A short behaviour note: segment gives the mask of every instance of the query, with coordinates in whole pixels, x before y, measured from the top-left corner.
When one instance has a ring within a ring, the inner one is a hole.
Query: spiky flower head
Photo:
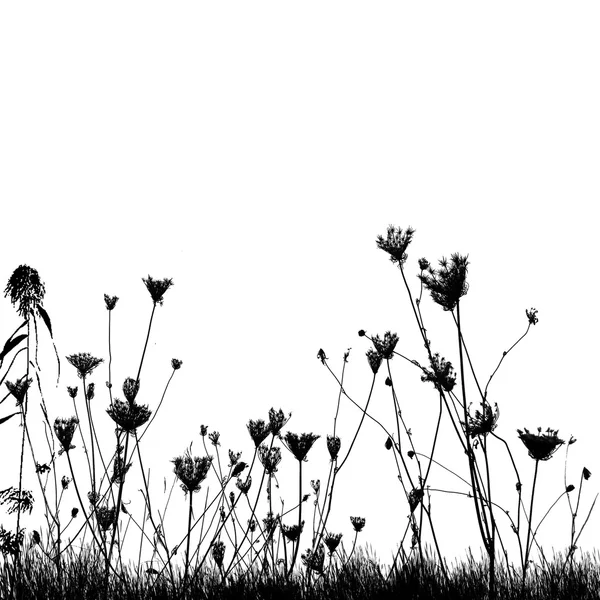
[[[307,549],[306,552],[301,555],[301,559],[303,563],[308,569],[313,570],[318,573],[323,573],[324,560],[325,556],[324,550],[322,545],[319,545],[313,552],[311,549]]]
[[[356,532],[361,532],[365,525],[365,518],[361,517],[352,517],[351,515],[350,519],[353,527]]]
[[[438,304],[442,306],[444,310],[449,311],[453,310],[456,306],[460,298],[466,294],[468,290],[468,285],[466,281],[468,261],[468,256],[461,256],[457,253],[453,253],[449,262],[446,258],[442,258],[439,262],[441,268],[436,270],[430,267],[427,274],[419,274],[418,276],[424,285],[430,292],[432,299]]]
[[[310,433],[304,433],[300,435],[287,431],[284,437],[286,445],[290,451],[298,461],[306,460],[307,455],[314,443],[321,436]]]
[[[270,429],[268,425],[266,425],[264,420],[260,419],[258,420],[249,420],[247,427],[250,435],[256,447],[260,446],[260,445],[268,436],[270,432]]]
[[[223,563],[225,551],[225,545],[222,541],[218,540],[213,543],[212,550],[212,556],[216,564],[221,567]]]
[[[482,411],[476,410],[474,417],[469,416],[469,423],[467,431],[471,438],[475,438],[478,434],[484,436],[492,432],[496,428],[499,415],[499,409],[496,402],[493,410],[488,401],[484,401]]]
[[[183,361],[175,358],[174,357],[171,361],[171,365],[173,369],[174,370],[178,370],[181,368],[182,364]]]
[[[125,464],[124,459],[120,456],[116,456],[113,465],[113,473],[111,477],[111,483],[117,483],[119,484],[123,482],[126,474],[131,467],[132,463]]]
[[[216,447],[220,445],[220,440],[219,442],[220,436],[220,432],[216,431],[212,431],[208,436],[209,439],[212,445]]]
[[[372,371],[374,375],[377,374],[382,362],[383,358],[379,352],[374,349],[369,349],[366,353],[367,358]]]
[[[269,427],[270,431],[274,436],[278,436],[281,430],[285,425],[291,417],[291,413],[286,417],[282,410],[280,408],[277,412],[273,407],[269,411]]]
[[[45,294],[45,287],[40,278],[37,270],[26,265],[20,265],[12,274],[8,282],[4,292],[5,297],[10,296],[11,305],[15,306],[18,302],[18,313],[21,317],[25,318],[41,305]]]
[[[387,236],[385,240],[381,235],[377,235],[377,247],[390,254],[390,260],[394,263],[398,263],[399,267],[403,265],[407,259],[406,249],[412,240],[415,230],[409,226],[405,232],[399,227],[395,227],[389,224],[387,231]]]
[[[277,468],[282,459],[281,450],[279,447],[272,447],[270,448],[264,444],[261,444],[258,449],[258,456],[260,461],[268,475],[272,475],[277,472]]]
[[[117,521],[117,512],[115,507],[109,507],[104,505],[102,506],[96,506],[94,511],[99,528],[103,531],[107,531],[115,525]]]
[[[377,351],[381,356],[384,359],[388,360],[393,358],[394,350],[398,342],[398,334],[387,331],[384,335],[382,340],[379,335],[373,336],[372,341]]]
[[[139,391],[140,386],[140,382],[128,376],[124,382],[122,387],[123,393],[126,399],[129,403],[133,403]]]
[[[337,459],[338,454],[341,447],[341,441],[339,437],[331,435],[327,435],[327,441],[326,443],[328,451],[330,455],[331,461]]]
[[[103,362],[103,359],[96,358],[88,353],[78,353],[66,357],[68,362],[77,369],[79,378],[84,378],[91,374],[96,367]]]
[[[241,452],[233,452],[230,448],[228,451],[229,461],[230,461],[228,466],[231,467],[235,466],[238,462],[241,456]]]
[[[76,417],[71,417],[67,418],[56,418],[54,424],[54,431],[58,440],[61,445],[61,448],[58,453],[67,452],[75,447],[71,443],[77,426],[79,422]]]
[[[124,402],[117,398],[115,398],[112,404],[106,411],[107,413],[120,429],[127,433],[131,434],[135,433],[136,429],[146,423],[149,419],[152,413],[147,405],[141,405],[134,402]]]
[[[454,388],[456,381],[456,376],[450,361],[446,361],[444,357],[440,357],[439,353],[435,353],[430,359],[431,370],[424,369],[425,374],[421,376],[421,381],[426,382],[432,382],[437,390],[441,393],[443,391],[450,392]]]
[[[164,299],[163,297],[166,292],[173,284],[173,280],[167,278],[160,280],[156,280],[149,276],[142,279],[148,290],[155,305],[158,304],[163,305]]]
[[[330,554],[334,553],[339,545],[342,537],[342,533],[328,533],[324,538],[324,542],[328,549]]]
[[[16,405],[21,406],[25,398],[27,392],[30,386],[33,381],[32,378],[27,378],[26,375],[14,382],[7,381],[5,382],[6,386],[11,394],[16,400]]]
[[[106,294],[104,294],[104,299],[107,311],[111,311],[115,308],[116,304],[119,299],[117,296],[109,296]]]
[[[236,482],[236,485],[240,492],[246,495],[247,495],[248,492],[252,484],[252,478],[249,474],[243,483],[242,480],[238,478]]]
[[[174,463],[174,473],[181,482],[181,488],[187,493],[188,491],[194,493],[200,491],[200,485],[207,475],[213,460],[213,456],[192,457],[188,449],[185,455],[173,458],[172,462]]]
[[[296,542],[299,538],[304,526],[304,520],[300,525],[297,523],[289,526],[281,523],[281,529],[284,536],[288,541]]]
[[[529,456],[537,461],[545,461],[550,459],[560,446],[564,444],[564,440],[558,438],[558,430],[547,429],[545,433],[541,434],[541,428],[538,428],[537,435],[531,433],[525,427],[523,431],[519,429],[517,430],[519,437],[528,450]]]
[[[530,308],[532,309],[525,311],[530,325],[535,325],[537,324],[539,320],[537,316],[538,310],[534,308]]]

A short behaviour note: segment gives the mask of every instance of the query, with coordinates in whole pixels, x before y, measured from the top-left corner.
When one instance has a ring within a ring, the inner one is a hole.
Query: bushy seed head
[[[182,361],[178,359],[173,358],[171,361],[172,368],[175,370],[176,370],[180,369],[182,365]]]
[[[173,284],[173,280],[167,278],[160,280],[156,280],[149,276],[142,279],[148,290],[155,305],[158,304],[163,305],[164,299],[163,297],[166,292]]]
[[[88,353],[78,353],[66,357],[68,362],[76,368],[80,378],[84,378],[91,374],[96,367],[103,362],[103,359],[99,359],[92,356]]]
[[[225,544],[220,540],[213,543],[212,551],[212,555],[215,562],[220,568],[223,563],[225,551]]]
[[[457,253],[453,253],[449,262],[446,258],[442,258],[439,262],[441,269],[435,270],[430,267],[427,274],[422,273],[418,276],[423,284],[429,290],[433,300],[447,311],[453,310],[461,297],[467,293],[468,289],[468,285],[466,281],[468,262],[468,256],[461,256]]]
[[[403,265],[407,259],[406,249],[412,240],[415,230],[409,226],[405,232],[399,227],[395,227],[389,224],[387,231],[387,236],[385,240],[381,235],[377,235],[377,247],[390,254],[390,260],[394,263],[398,263],[399,268]]]
[[[523,431],[519,429],[517,430],[519,437],[528,450],[529,456],[536,460],[546,461],[550,459],[560,446],[564,444],[564,440],[558,438],[558,430],[553,430],[548,428],[544,434],[541,433],[541,428],[538,428],[538,435],[530,433],[525,427]]]
[[[129,403],[133,403],[139,391],[140,386],[140,382],[128,376],[124,382],[122,387],[123,393],[126,399]]]
[[[342,533],[328,533],[324,538],[324,542],[328,549],[330,554],[334,553],[339,545],[342,537]]]
[[[322,545],[319,545],[314,552],[310,549],[307,549],[306,552],[301,555],[301,559],[306,568],[322,574],[323,570],[325,553]]]
[[[341,441],[339,437],[331,435],[327,435],[327,441],[326,443],[328,451],[330,455],[331,461],[333,461],[337,459],[338,454],[341,447]]]
[[[74,447],[71,442],[77,426],[79,422],[76,417],[72,417],[68,418],[56,418],[54,424],[54,431],[58,440],[61,445],[61,448],[58,453],[67,452]]]
[[[26,265],[20,265],[12,274],[4,291],[4,297],[10,296],[10,301],[13,306],[18,305],[17,311],[20,316],[24,318],[33,313],[34,309],[41,305],[45,295],[45,287],[41,280],[37,270]]]
[[[77,395],[78,391],[78,387],[76,386],[74,387],[67,387],[67,389],[69,396],[73,399],[75,399]]]
[[[21,406],[25,398],[27,392],[33,380],[24,376],[23,377],[14,382],[6,381],[5,383],[8,389],[11,394],[16,400],[16,405]]]
[[[95,511],[96,520],[100,529],[103,531],[107,531],[115,525],[117,520],[117,512],[115,507],[110,507],[103,505],[105,506],[96,506]]]
[[[356,532],[361,532],[365,525],[365,518],[359,517],[350,517],[351,522],[353,527]]]
[[[115,307],[117,302],[120,299],[116,296],[109,296],[106,294],[104,294],[104,299],[106,308],[108,311],[112,311]]]
[[[456,376],[450,361],[446,361],[444,357],[440,357],[439,353],[435,353],[430,360],[431,370],[424,369],[426,373],[420,377],[422,382],[432,382],[437,390],[441,393],[443,391],[450,392],[454,388],[456,381]]]
[[[372,341],[377,351],[383,359],[389,360],[393,358],[394,350],[398,342],[398,335],[389,331],[386,331],[382,340],[379,335],[373,336]]]
[[[269,427],[270,431],[274,436],[278,436],[281,430],[288,421],[291,416],[291,413],[286,417],[280,408],[277,412],[273,407],[269,411]]]
[[[474,417],[469,416],[469,423],[467,429],[468,434],[473,438],[479,435],[485,436],[490,433],[496,428],[499,415],[499,409],[496,402],[494,411],[488,401],[484,401],[482,411],[476,410]]]
[[[119,428],[125,432],[131,434],[135,432],[137,428],[145,424],[149,419],[152,413],[147,405],[140,405],[134,402],[124,402],[117,398],[115,398],[111,406],[106,411]]]
[[[174,472],[180,481],[182,489],[187,493],[187,491],[194,493],[199,491],[201,483],[206,477],[213,460],[212,456],[194,457],[187,451],[185,455],[177,457],[172,460],[174,464]]]
[[[236,486],[243,494],[247,495],[252,483],[252,478],[249,474],[243,483],[239,477],[236,482]]]
[[[286,445],[298,461],[306,460],[307,455],[314,443],[320,436],[309,433],[304,433],[300,435],[288,431],[285,435],[284,438]]]
[[[304,521],[302,521],[301,525],[295,524],[289,526],[281,523],[281,529],[284,536],[288,541],[296,542],[299,538],[304,526]]]
[[[530,308],[532,309],[525,311],[530,325],[535,325],[537,324],[539,320],[537,316],[538,310],[534,308]]]
[[[373,374],[377,374],[382,362],[383,358],[375,349],[369,349],[366,353],[367,358]]]
[[[265,421],[261,419],[257,420],[250,420],[247,425],[248,430],[251,437],[256,447],[260,446],[260,445],[268,436],[270,432],[269,426],[265,424]]]
[[[280,448],[276,447],[272,447],[270,448],[264,444],[261,444],[258,449],[258,457],[265,470],[268,475],[272,475],[276,472],[282,457]]]

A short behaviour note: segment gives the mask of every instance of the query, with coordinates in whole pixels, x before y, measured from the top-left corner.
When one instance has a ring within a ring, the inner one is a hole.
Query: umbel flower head
[[[381,356],[384,359],[388,360],[393,358],[394,350],[398,342],[398,334],[387,331],[384,335],[382,340],[379,335],[373,336],[372,341],[377,351]]]
[[[147,405],[140,405],[134,402],[124,402],[117,398],[115,398],[112,404],[106,411],[119,428],[128,433],[133,434],[138,427],[143,425],[149,420],[151,413]]]
[[[377,235],[377,247],[390,254],[390,260],[401,268],[407,259],[406,249],[412,240],[415,230],[409,226],[405,232],[400,228],[389,224],[387,231],[387,236],[385,240],[382,235]]]
[[[442,306],[444,310],[449,311],[453,310],[456,306],[460,298],[466,294],[468,290],[468,285],[466,281],[468,261],[468,256],[461,256],[457,253],[453,253],[449,262],[445,257],[439,261],[440,269],[435,270],[429,266],[428,273],[417,275],[423,284],[430,292],[432,299],[438,304]]]
[[[333,554],[336,550],[340,542],[342,537],[342,533],[328,533],[324,538],[325,545],[326,545],[330,553]]]
[[[341,439],[337,436],[327,435],[327,448],[331,458],[331,461],[333,461],[337,458],[339,451],[341,447]]]
[[[33,310],[41,305],[45,294],[45,287],[40,278],[37,270],[26,265],[20,265],[12,274],[8,282],[4,292],[5,297],[9,296],[13,307],[18,303],[17,313],[24,318],[33,313]]]
[[[370,348],[366,353],[367,358],[372,371],[374,375],[377,374],[382,362],[383,358],[381,354],[377,350]]]
[[[200,485],[207,475],[213,460],[212,456],[192,457],[188,449],[185,455],[176,457],[171,461],[174,465],[174,473],[181,482],[181,488],[187,493],[188,491],[193,493],[200,491]]]
[[[24,376],[23,377],[14,382],[6,381],[6,385],[9,391],[13,396],[16,400],[16,405],[20,407],[23,403],[26,394],[33,380]]]
[[[149,276],[142,279],[148,290],[155,305],[158,304],[163,305],[164,298],[163,297],[166,292],[173,284],[173,280],[167,278],[160,280],[156,280]]]
[[[264,444],[261,444],[258,449],[258,457],[265,470],[268,475],[273,475],[277,470],[277,468],[282,458],[281,449],[277,447],[272,447],[270,448]]]
[[[225,545],[222,541],[218,540],[213,543],[212,550],[212,555],[215,562],[220,568],[223,563],[225,551]]]
[[[108,311],[112,311],[115,307],[117,302],[120,299],[116,296],[109,296],[106,294],[104,294],[104,299],[106,307]]]
[[[435,353],[430,360],[431,370],[425,370],[425,374],[421,376],[421,381],[434,383],[435,388],[440,392],[444,391],[449,392],[454,388],[456,381],[456,376],[454,373],[452,365],[450,361],[446,361],[444,357],[440,358],[439,353]]]
[[[270,431],[274,436],[278,436],[281,430],[285,425],[291,417],[291,413],[286,417],[282,410],[280,408],[277,412],[273,407],[269,411],[269,427]]]
[[[558,430],[552,430],[549,427],[543,435],[539,427],[537,435],[531,433],[525,427],[524,431],[517,429],[519,437],[528,450],[529,456],[537,461],[541,460],[544,461],[549,460],[559,447],[564,444],[564,440],[558,438]]]
[[[357,532],[361,532],[365,525],[365,518],[359,517],[352,517],[351,515],[350,519],[354,529]]]
[[[281,523],[281,529],[284,536],[287,540],[294,542],[298,540],[303,529],[304,521],[302,521],[301,525],[297,524],[297,523],[289,526]]]
[[[104,506],[96,506],[94,511],[99,528],[103,531],[109,530],[112,526],[116,524],[117,518],[117,513],[115,507],[110,507],[102,505]]]
[[[325,556],[324,550],[322,545],[319,545],[317,549],[313,552],[311,549],[307,549],[306,552],[301,555],[301,559],[303,563],[308,569],[313,570],[318,573],[323,573],[324,560]]]
[[[288,431],[284,437],[285,442],[288,448],[299,462],[305,460],[307,455],[314,443],[321,436],[310,433],[304,433],[300,435]]]
[[[76,417],[72,417],[68,418],[56,418],[54,424],[54,431],[58,440],[61,445],[61,448],[58,453],[67,452],[75,447],[71,443],[77,426],[79,422]]]
[[[123,393],[125,397],[128,402],[133,403],[139,391],[140,384],[139,380],[135,380],[132,378],[128,377],[124,382],[122,387]]]
[[[263,441],[267,438],[270,432],[270,428],[266,424],[264,420],[261,419],[257,420],[249,420],[247,427],[250,435],[257,449]]]
[[[78,353],[66,357],[68,362],[76,368],[78,373],[79,378],[84,378],[91,374],[96,367],[103,362],[103,359],[96,358],[87,353]]]
[[[499,409],[497,403],[494,404],[494,411],[488,401],[484,401],[482,411],[476,410],[474,417],[469,416],[469,423],[467,429],[468,434],[474,439],[477,435],[482,435],[484,436],[493,431],[496,427],[499,416]]]

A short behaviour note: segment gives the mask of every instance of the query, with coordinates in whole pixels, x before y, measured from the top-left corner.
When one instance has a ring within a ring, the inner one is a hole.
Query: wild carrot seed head
[[[341,447],[341,441],[339,437],[331,435],[327,435],[327,441],[326,443],[328,451],[330,455],[331,461],[333,461],[337,459],[338,454]]]
[[[111,311],[115,308],[116,304],[119,299],[117,296],[109,296],[106,294],[104,294],[104,299],[107,311]]]
[[[379,335],[373,336],[372,341],[377,351],[381,356],[384,359],[388,360],[393,358],[394,350],[398,342],[398,335],[389,331],[386,331],[382,340]]]
[[[61,448],[58,453],[67,452],[75,447],[71,444],[74,433],[79,422],[76,417],[72,417],[68,418],[56,418],[54,424],[54,431],[58,440],[61,445]]]
[[[16,400],[16,405],[21,406],[25,398],[27,392],[30,386],[33,381],[32,378],[28,378],[24,375],[23,377],[14,382],[7,381],[5,382],[6,386],[11,394]]]
[[[517,430],[519,437],[528,450],[529,456],[536,460],[546,461],[550,459],[560,446],[564,444],[564,440],[558,438],[558,430],[547,429],[545,433],[541,435],[541,428],[538,428],[538,435],[530,433],[525,427],[523,431],[519,429]]]
[[[131,434],[135,433],[136,429],[146,423],[150,418],[152,412],[147,405],[141,405],[134,402],[124,402],[115,397],[111,406],[106,411],[119,428],[125,432]]]
[[[41,280],[37,270],[26,265],[20,265],[11,275],[4,291],[5,298],[10,295],[11,304],[14,306],[18,303],[18,314],[24,318],[33,313],[34,309],[41,305],[45,294],[45,287]]]
[[[284,437],[285,443],[290,451],[298,461],[306,460],[306,457],[309,451],[312,447],[314,443],[320,436],[309,433],[304,433],[300,435],[288,431]]]
[[[399,227],[395,227],[389,224],[387,231],[387,236],[385,239],[380,235],[377,236],[377,244],[378,248],[390,254],[390,260],[394,263],[398,263],[399,267],[403,265],[407,259],[406,249],[412,240],[415,230],[409,226],[405,232]]]
[[[352,517],[351,515],[350,519],[353,527],[356,532],[361,532],[365,525],[365,518],[359,517]]]
[[[76,368],[79,378],[84,378],[91,374],[96,367],[103,362],[103,359],[94,358],[90,353],[78,353],[66,357],[69,363]]]
[[[261,419],[257,420],[249,420],[247,427],[250,435],[255,445],[255,447],[259,447],[262,442],[267,438],[270,432],[269,426],[265,424],[265,421]]]
[[[454,309],[460,298],[466,294],[468,290],[468,285],[466,281],[468,261],[468,256],[461,256],[457,253],[451,255],[450,261],[443,257],[439,262],[440,269],[435,270],[430,267],[427,274],[419,274],[418,276],[422,283],[429,291],[434,302],[442,306],[445,311],[449,311]]]
[[[173,280],[167,278],[160,280],[156,280],[149,276],[142,279],[148,290],[155,305],[158,304],[163,305],[164,299],[163,297],[166,292],[173,284]]]

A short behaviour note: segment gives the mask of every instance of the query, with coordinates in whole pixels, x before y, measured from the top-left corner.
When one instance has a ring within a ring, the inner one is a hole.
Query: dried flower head
[[[326,545],[330,553],[333,554],[336,550],[340,542],[342,537],[342,533],[328,533],[324,538],[325,545]]]
[[[234,453],[230,448],[228,451],[229,461],[229,465],[227,466],[231,467],[235,466],[238,462],[240,457],[241,457],[241,452]]]
[[[387,331],[384,335],[382,340],[379,335],[373,336],[372,341],[377,351],[382,357],[384,359],[389,360],[393,358],[394,350],[398,342],[398,334]]]
[[[377,235],[377,247],[390,254],[390,260],[394,263],[398,263],[399,267],[403,265],[407,259],[406,249],[412,240],[415,230],[409,226],[405,232],[400,228],[389,224],[387,231],[387,236],[385,240],[381,235]]]
[[[247,495],[252,483],[252,478],[249,474],[243,483],[241,479],[237,479],[236,483],[236,487],[240,490],[241,493]]]
[[[421,376],[421,381],[426,382],[432,382],[437,390],[441,393],[444,390],[449,393],[454,388],[456,381],[456,376],[450,361],[446,361],[444,357],[440,357],[439,353],[435,353],[430,360],[431,370],[424,369],[425,374]]]
[[[271,538],[275,530],[277,523],[279,519],[273,515],[273,513],[269,511],[266,516],[263,520],[263,524],[265,532],[267,539]]]
[[[421,274],[418,276],[424,285],[430,292],[432,299],[438,304],[442,306],[444,310],[449,311],[454,309],[460,298],[466,294],[468,290],[468,285],[466,281],[468,261],[468,256],[461,256],[457,253],[451,255],[450,261],[443,257],[439,262],[441,269],[435,270],[430,267],[427,274]]]
[[[318,350],[317,357],[320,361],[321,359],[322,364],[325,364],[325,362],[327,359],[327,357],[323,349],[322,348]]]
[[[537,316],[538,310],[534,308],[530,308],[532,309],[525,311],[530,325],[535,325],[537,324],[539,320]]]
[[[119,484],[123,482],[126,474],[131,467],[132,463],[128,463],[125,465],[124,459],[120,456],[116,456],[113,465],[113,473],[111,477],[111,483],[117,483]]]
[[[69,396],[73,399],[75,399],[77,395],[78,391],[78,387],[77,386],[73,387],[69,387],[68,385],[67,389]]]
[[[270,448],[264,444],[261,444],[258,449],[258,456],[260,461],[268,475],[272,475],[276,472],[282,457],[280,448],[276,447],[272,447]]]
[[[237,477],[246,469],[247,465],[247,463],[243,461],[239,461],[241,462],[236,463],[232,471],[231,476],[233,478]]]
[[[388,436],[385,442],[385,447],[388,451],[389,450],[392,448],[393,444],[392,439]]]
[[[133,434],[137,428],[145,424],[151,416],[152,412],[147,405],[141,405],[134,402],[124,402],[117,398],[115,398],[111,406],[106,411],[120,429],[129,434]]]
[[[499,409],[497,403],[494,404],[494,411],[488,401],[484,401],[482,411],[476,410],[474,417],[469,416],[469,423],[467,429],[468,434],[473,438],[479,435],[483,435],[484,436],[492,432],[496,428],[499,415]]]
[[[541,433],[541,428],[538,428],[538,435],[530,433],[525,427],[524,431],[517,429],[519,437],[526,447],[530,457],[538,461],[540,460],[545,461],[550,459],[560,446],[564,444],[564,440],[558,438],[558,430],[553,430],[548,428],[544,434]]]
[[[74,507],[71,512],[71,518],[73,519],[77,517],[79,510],[78,508]]]
[[[5,382],[8,389],[11,394],[16,400],[16,405],[21,406],[25,398],[27,392],[30,386],[33,381],[32,378],[27,378],[26,375],[14,382],[7,381]]]
[[[413,488],[410,492],[408,498],[411,515],[417,507],[421,501],[424,495],[423,488]]]
[[[197,457],[192,457],[188,449],[185,455],[174,458],[171,462],[174,462],[174,473],[181,482],[181,487],[187,494],[187,491],[194,493],[200,491],[200,485],[207,475],[213,460],[212,456]]]
[[[201,425],[200,428],[200,433],[201,437],[206,437],[206,436],[208,432],[208,427],[205,425]]]
[[[221,567],[223,563],[225,551],[225,545],[222,541],[218,540],[213,543],[212,550],[212,556],[216,564]]]
[[[306,460],[307,455],[314,443],[320,436],[309,433],[304,433],[300,435],[288,431],[285,435],[284,439],[287,447],[298,461]]]
[[[260,445],[268,436],[270,432],[270,428],[266,424],[264,420],[261,419],[257,420],[249,420],[247,427],[250,435],[256,447],[260,446]]]
[[[359,517],[350,517],[351,522],[353,527],[356,532],[361,532],[365,525],[365,518]]]
[[[34,309],[38,308],[42,303],[45,293],[45,287],[40,278],[37,270],[26,265],[20,265],[12,274],[8,282],[4,292],[5,297],[10,296],[11,305],[15,306],[18,302],[18,313],[21,317],[25,318],[29,315],[33,314]]]
[[[585,467],[584,466],[582,473],[582,475],[585,480],[589,480],[589,479],[591,476],[591,472]]]
[[[421,271],[424,271],[429,269],[430,268],[430,264],[428,260],[425,258],[420,258],[418,261],[419,267]]]
[[[148,290],[155,305],[158,304],[163,305],[164,299],[163,297],[166,292],[173,284],[173,280],[167,278],[160,280],[156,280],[149,276],[145,279],[142,279]]]
[[[250,532],[254,532],[256,529],[257,523],[255,518],[253,516],[252,518],[248,520],[248,529]]]
[[[116,304],[119,299],[117,296],[109,296],[106,294],[104,294],[104,299],[107,311],[111,311],[115,308]]]
[[[99,359],[92,356],[88,353],[78,353],[66,357],[68,362],[76,368],[80,378],[84,378],[91,374],[96,367],[103,362],[103,359]]]
[[[210,440],[212,445],[216,447],[220,445],[219,438],[220,440],[220,433],[217,431],[212,431],[208,436],[209,440]]]
[[[301,525],[297,524],[297,523],[289,526],[281,523],[281,529],[284,536],[288,541],[296,542],[299,538],[304,526],[304,521],[302,521]]]
[[[116,524],[117,520],[117,512],[115,507],[109,507],[104,505],[102,506],[96,506],[95,511],[96,520],[100,529],[103,531],[107,531]]]
[[[311,549],[307,549],[306,552],[301,555],[301,559],[304,565],[309,569],[322,574],[323,572],[325,553],[322,545],[320,545],[313,552]]]
[[[327,441],[326,443],[328,451],[330,455],[331,461],[336,460],[338,455],[341,447],[341,439],[337,436],[327,435]]]
[[[367,358],[372,371],[374,375],[377,374],[382,362],[383,358],[375,349],[369,349],[366,353]]]
[[[271,433],[275,436],[279,435],[281,430],[285,425],[291,417],[291,413],[286,417],[280,408],[277,412],[273,407],[269,411],[269,428]]]
[[[126,399],[129,403],[133,403],[139,391],[140,385],[139,380],[135,380],[132,378],[128,377],[124,382],[122,387],[123,393]]]
[[[90,504],[92,507],[96,506],[100,499],[100,494],[97,492],[91,491],[87,493],[88,500]]]
[[[87,387],[87,398],[88,400],[92,400],[95,396],[95,385],[92,381]]]
[[[66,490],[68,487],[71,481],[70,477],[64,476],[61,479],[61,485],[63,490]]]
[[[79,422],[76,417],[72,417],[68,418],[56,418],[54,424],[54,431],[58,440],[61,445],[61,448],[58,453],[67,452],[75,447],[71,442],[77,426]]]
[[[171,361],[171,365],[174,370],[177,370],[181,368],[182,364],[182,360],[176,359],[177,358],[173,358]]]

